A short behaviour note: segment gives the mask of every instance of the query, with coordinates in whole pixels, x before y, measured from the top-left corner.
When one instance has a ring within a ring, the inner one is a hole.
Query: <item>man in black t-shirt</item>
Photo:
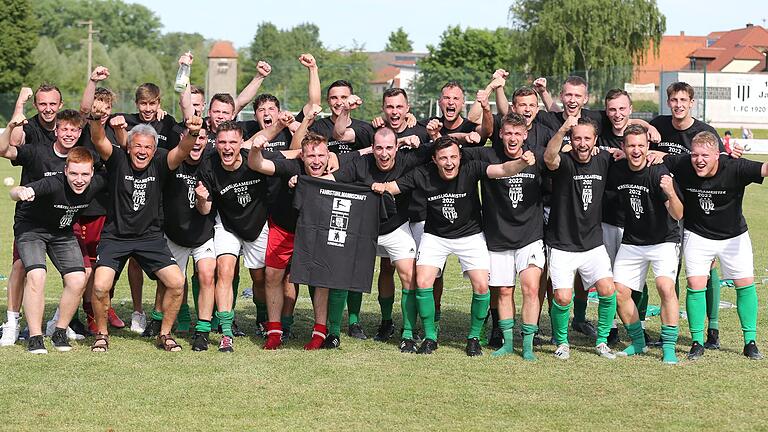
[[[554,357],[564,360],[570,357],[568,338],[568,320],[573,294],[575,274],[579,272],[585,288],[595,286],[598,292],[599,303],[596,352],[604,358],[614,359],[615,355],[607,345],[607,339],[616,310],[616,302],[610,260],[603,244],[600,222],[602,215],[602,202],[608,171],[614,155],[606,151],[592,155],[597,135],[597,125],[589,119],[569,116],[550,141],[545,152],[545,160],[553,179],[552,207],[546,234],[547,243],[551,248],[548,262],[554,291],[554,297],[551,312],[553,335],[557,345]],[[566,153],[560,152],[565,134],[571,135],[571,151]]]
[[[262,156],[267,144],[264,138],[254,140],[248,159],[248,167],[266,176],[274,176],[280,185],[279,191],[269,209],[269,232],[266,250],[266,289],[277,302],[268,311],[268,334],[264,349],[277,349],[281,344],[281,337],[284,331],[285,303],[287,299],[279,296],[285,288],[285,277],[294,252],[294,242],[298,213],[294,208],[294,189],[288,186],[289,180],[295,176],[304,175],[319,177],[325,174],[328,164],[329,154],[326,138],[320,135],[306,131],[308,123],[317,113],[311,112],[303,121],[295,136],[302,139],[299,159],[287,159],[280,157],[268,160]],[[307,350],[321,349],[328,335],[327,321],[329,289],[315,286],[312,298],[315,321],[311,341],[303,347]],[[287,289],[293,289],[293,284]]]
[[[678,335],[679,303],[674,288],[677,277],[677,264],[680,236],[676,221],[682,218],[683,206],[673,180],[664,165],[650,165],[647,160],[648,147],[647,130],[639,125],[630,125],[622,130],[624,152],[627,158],[611,165],[605,195],[616,194],[613,212],[621,214],[623,222],[621,243],[615,256],[613,268],[617,299],[617,311],[632,341],[631,345],[616,355],[634,355],[646,352],[646,338],[643,331],[641,313],[633,300],[633,294],[646,290],[645,283],[648,267],[652,267],[661,302],[661,337],[664,363],[676,365],[675,347]]]
[[[478,91],[477,98],[483,110],[483,124],[475,124],[461,115],[465,105],[464,88],[456,81],[449,81],[442,88],[438,103],[442,116],[419,121],[426,127],[433,141],[442,136],[451,135],[458,139],[462,145],[473,146],[482,146],[493,131],[493,120],[488,101],[488,92],[484,90]]]
[[[164,315],[157,344],[167,351],[179,351],[182,347],[169,335],[180,306],[184,283],[184,277],[162,235],[161,218],[162,189],[172,171],[180,165],[190,152],[203,120],[195,116],[187,121],[188,132],[178,146],[169,151],[158,149],[158,134],[152,126],[146,124],[136,125],[129,133],[126,152],[115,147],[106,138],[99,118],[105,113],[95,108],[90,121],[91,138],[107,168],[111,198],[107,219],[99,246],[94,279],[94,313],[99,333],[91,348],[95,353],[108,351],[107,311],[110,305],[109,292],[115,278],[122,270],[128,258],[133,257],[146,273],[159,279],[166,287],[163,304]],[[113,127],[127,127],[119,124]]]
[[[221,323],[222,333],[219,348],[219,352],[233,352],[233,334],[232,324],[234,319],[232,285],[240,254],[244,255],[244,264],[249,270],[255,297],[264,298],[264,278],[265,254],[268,232],[266,225],[267,185],[265,176],[249,169],[247,165],[249,142],[243,143],[243,129],[237,122],[229,121],[219,125],[215,152],[198,167],[199,184],[196,190],[197,198],[196,205],[201,214],[206,215],[213,211],[218,212],[214,235],[214,243],[217,257],[215,299],[217,307],[216,315]],[[277,301],[266,297],[266,303]],[[278,294],[282,299],[282,290]]]
[[[177,125],[173,116],[165,114],[162,119],[158,119],[158,111],[160,110],[161,96],[159,87],[152,83],[144,83],[137,88],[135,94],[136,113],[124,113],[120,114],[125,118],[127,131],[140,124],[145,124],[149,125],[155,129],[158,135],[158,148],[162,148],[168,150],[175,148],[178,144],[180,139],[180,133],[184,130]]]
[[[399,179],[385,183],[373,183],[372,190],[381,193],[388,192],[394,195],[410,192],[417,189],[422,191],[427,203],[427,214],[424,233],[417,255],[416,288],[416,302],[425,332],[425,339],[419,349],[419,353],[429,354],[437,348],[434,320],[434,300],[432,292],[432,284],[441,271],[448,255],[454,254],[458,256],[463,271],[470,280],[473,290],[471,313],[471,327],[467,340],[466,352],[468,356],[482,355],[479,339],[481,329],[486,318],[490,299],[488,288],[488,272],[490,261],[482,226],[481,210],[477,189],[477,181],[485,177],[496,178],[515,175],[526,166],[535,163],[535,158],[527,151],[521,159],[493,165],[482,161],[462,162],[459,139],[447,135],[434,143],[433,164],[423,165],[407,173]]]
[[[69,151],[63,173],[46,177],[23,186],[18,186],[9,193],[14,201],[21,201],[15,212],[14,235],[26,273],[24,308],[30,331],[28,342],[28,352],[36,354],[48,353],[43,343],[42,326],[46,272],[46,254],[62,276],[63,286],[61,301],[56,313],[54,329],[51,334],[53,346],[59,351],[71,351],[66,330],[78,306],[85,287],[85,276],[82,256],[71,228],[76,216],[88,207],[89,203],[106,184],[105,177],[97,177],[92,180],[94,174],[92,154],[85,147]]]
[[[396,213],[380,224],[377,254],[388,259],[393,264],[401,280],[403,298],[401,303],[403,316],[403,334],[400,346],[401,352],[415,353],[417,348],[412,336],[417,316],[414,286],[413,282],[416,251],[416,245],[409,223],[410,194],[400,194],[395,199]],[[356,159],[332,175],[335,181],[370,185],[374,183],[383,183],[396,180],[411,170],[428,162],[431,156],[431,148],[426,145],[410,152],[399,152],[396,134],[392,129],[384,127],[377,130],[372,147],[372,153]],[[392,319],[392,307],[394,303],[394,284],[380,285],[378,299],[382,312],[382,321],[377,332],[376,341],[387,341],[395,331]],[[349,334],[353,333],[352,323]]]
[[[490,257],[490,274],[489,283],[491,291],[497,298],[497,303],[491,305],[497,308],[498,327],[502,334],[502,344],[493,356],[505,355],[513,353],[513,334],[515,309],[514,296],[515,280],[519,274],[523,296],[522,312],[523,356],[525,360],[535,360],[533,353],[533,338],[538,329],[537,323],[539,314],[539,284],[545,261],[543,242],[542,175],[546,170],[543,158],[543,150],[539,149],[535,164],[527,167],[521,172],[513,176],[496,179],[481,179],[484,229]],[[525,118],[515,113],[511,113],[503,118],[500,134],[504,147],[500,149],[489,147],[464,149],[465,157],[490,163],[500,163],[520,159],[526,150],[524,146],[527,129]]]
[[[704,353],[704,327],[706,304],[706,287],[712,261],[718,258],[725,278],[733,280],[736,288],[737,308],[745,343],[743,354],[752,360],[762,358],[755,343],[756,339],[758,305],[754,279],[752,246],[742,208],[745,187],[751,183],[762,183],[764,177],[768,175],[768,164],[742,159],[735,159],[720,153],[720,140],[715,134],[705,131],[694,136],[691,142],[691,155],[665,156],[664,162],[682,189],[685,203],[683,226],[683,249],[688,287],[686,301],[686,307],[693,344],[687,357],[692,360],[700,358]]]
[[[56,140],[50,143],[45,137],[43,142],[29,141],[20,146],[10,145],[13,133],[21,129],[23,124],[27,123],[22,114],[15,114],[8,126],[0,137],[0,156],[10,160],[13,166],[22,166],[20,185],[25,185],[34,181],[63,172],[66,156],[70,150],[78,144],[82,131],[82,116],[75,110],[64,110],[57,113],[55,122],[57,123]],[[14,344],[19,332],[18,317],[22,299],[25,274],[24,268],[19,259],[18,252],[14,246],[14,255],[12,272],[9,282],[8,294],[9,298],[7,328],[1,341],[0,346],[6,346]]]
[[[721,153],[726,151],[716,130],[708,124],[693,118],[691,111],[695,103],[693,87],[686,82],[676,82],[669,85],[666,90],[667,96],[667,104],[672,114],[656,116],[651,122],[659,131],[661,135],[660,143],[652,143],[649,158],[655,160],[666,155],[691,154],[692,140],[700,132],[707,131],[718,137],[718,148]],[[719,338],[720,277],[714,262],[713,262],[710,270],[706,296],[708,325],[707,334],[707,339],[703,346],[708,349],[718,349],[720,345]]]

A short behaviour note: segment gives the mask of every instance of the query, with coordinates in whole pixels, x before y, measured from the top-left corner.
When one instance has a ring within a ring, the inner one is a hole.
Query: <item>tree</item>
[[[420,116],[428,115],[429,101],[437,98],[443,85],[449,80],[456,80],[464,87],[466,99],[472,100],[476,91],[485,88],[496,69],[502,68],[512,73],[521,71],[523,63],[517,53],[519,49],[517,32],[503,28],[492,30],[468,28],[464,30],[457,26],[452,26],[443,32],[438,47],[428,46],[429,55],[418,63],[420,72],[414,84],[412,108]],[[519,76],[515,74],[512,79]]]
[[[0,5],[0,26],[3,30],[0,39],[0,86],[0,92],[17,92],[25,77],[34,66],[33,59],[31,53],[37,44],[39,23],[35,18],[31,1],[27,0],[4,0]]]
[[[631,78],[633,61],[642,60],[652,40],[657,50],[665,29],[665,18],[658,9],[655,0],[517,0],[509,7],[514,29],[519,29],[524,36],[523,49],[531,69],[540,75],[554,75],[559,77],[576,72],[583,72],[593,90],[606,85],[610,82],[623,82]]]
[[[410,52],[413,50],[412,41],[408,39],[408,34],[404,31],[403,27],[399,27],[396,31],[390,33],[388,41],[384,51],[391,52]]]

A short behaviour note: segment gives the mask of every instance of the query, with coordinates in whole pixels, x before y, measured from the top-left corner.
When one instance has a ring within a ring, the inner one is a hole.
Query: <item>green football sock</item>
[[[756,340],[756,331],[758,312],[758,298],[755,286],[756,285],[752,284],[744,287],[736,287],[737,299],[737,311],[740,321],[744,337],[744,341],[745,345]]]
[[[196,315],[199,320],[200,314],[198,305],[200,286],[198,277],[194,273],[191,277],[191,283],[193,302],[195,310]]]
[[[628,356],[644,353],[646,346],[644,332],[640,320],[629,324],[625,324],[626,331],[630,337],[632,342],[623,352]]]
[[[513,338],[514,318],[510,319],[500,319],[498,323],[499,327],[502,331],[504,338],[504,342],[502,347],[492,353],[492,356],[500,356],[514,353],[513,352]]]
[[[150,315],[151,319],[158,321],[162,321],[164,317],[164,316],[163,312],[153,309]]]
[[[418,318],[418,311],[416,295],[416,290],[406,290],[402,290],[401,304],[401,308],[403,320],[403,328],[402,339],[413,339],[413,330]]]
[[[421,318],[426,339],[437,340],[437,335],[435,327],[435,306],[433,294],[433,288],[417,289],[415,294],[419,317]]]
[[[486,292],[485,294],[481,294],[473,293],[471,305],[471,321],[470,330],[468,335],[468,339],[475,338],[480,338],[480,334],[484,326],[485,321],[487,317],[490,303],[490,293]]]
[[[184,332],[188,332],[190,328],[191,321],[190,310],[188,303],[182,303],[179,310],[177,317],[177,331]]]
[[[330,289],[328,299],[328,315],[327,319],[328,325],[328,334],[333,335],[340,336],[341,322],[343,317],[343,313],[347,299],[348,291],[336,289]]]
[[[392,315],[393,307],[395,299],[394,296],[390,297],[383,297],[379,296],[378,299],[381,311],[381,317],[382,321],[392,321]]]
[[[231,311],[218,311],[214,314],[218,317],[222,330],[222,335],[232,337],[234,337],[232,329],[232,325],[234,318],[234,312],[230,310]]]
[[[586,311],[588,302],[587,299],[582,299],[575,297],[572,302],[573,306],[573,315],[574,313],[573,321],[578,322],[582,322],[586,321]]]
[[[535,334],[539,331],[538,325],[531,324],[523,323],[522,326],[523,344],[522,351],[522,355],[525,360],[531,361],[535,361],[536,357],[533,353],[533,342]]]
[[[715,267],[710,270],[710,276],[707,283],[706,294],[706,301],[708,324],[708,329],[719,329],[719,310],[720,298],[721,282],[718,271]]]
[[[599,303],[598,306],[598,316],[596,345],[603,343],[607,343],[608,336],[613,323],[613,320],[616,315],[616,295],[614,291],[610,296],[598,296]]]
[[[573,302],[569,303],[568,305],[562,306],[555,301],[553,301],[551,311],[551,320],[553,337],[554,337],[557,345],[564,344],[568,344],[568,322],[570,313],[570,309]]]
[[[686,311],[688,316],[689,326],[692,341],[704,345],[704,330],[706,315],[706,294],[705,290],[694,290],[689,287],[687,288],[686,305]]]
[[[236,306],[238,295],[240,278],[238,273],[233,277],[232,286],[233,296],[232,307],[232,311],[234,311]]]
[[[254,303],[256,307],[256,315],[257,323],[263,323],[267,321],[267,307],[266,303],[257,300],[256,301],[254,296],[254,298]]]
[[[662,325],[661,328],[662,350],[663,354],[663,362],[672,364],[676,364],[678,361],[675,351],[679,331],[677,326]]]
[[[288,315],[284,316],[281,316],[281,326],[284,334],[286,334],[290,333],[292,326],[294,322],[294,316],[292,315]]]
[[[648,289],[647,284],[644,284],[642,291],[632,291],[631,294],[632,299],[636,306],[638,310],[640,321],[645,321],[647,311],[648,301]]]
[[[359,322],[359,317],[361,309],[362,299],[362,292],[349,291],[347,297],[347,301],[346,301],[348,313],[348,324],[351,325]]]
[[[211,321],[209,320],[204,320],[198,319],[195,328],[196,331],[201,332],[207,333],[211,331]]]

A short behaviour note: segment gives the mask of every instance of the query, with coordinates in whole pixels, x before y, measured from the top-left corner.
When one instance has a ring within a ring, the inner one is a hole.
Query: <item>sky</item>
[[[251,42],[259,23],[269,21],[279,28],[288,29],[303,22],[312,22],[320,28],[320,40],[330,49],[364,45],[367,51],[379,51],[384,49],[389,33],[402,26],[413,42],[415,51],[425,52],[427,45],[438,45],[443,31],[450,25],[492,29],[508,25],[508,8],[513,0],[478,0],[474,2],[451,0],[414,0],[406,1],[358,0],[326,0],[322,2],[303,0],[276,1],[272,0],[222,0],[215,2],[200,0],[125,0],[129,2],[143,4],[159,16],[164,26],[163,32],[200,32],[205,38],[231,40],[237,49],[247,47]],[[712,31],[728,30],[745,26],[748,22],[765,27],[768,19],[768,2],[763,0],[658,0],[658,6],[667,19],[667,34],[705,35]],[[402,12],[406,4],[409,8],[407,12]]]

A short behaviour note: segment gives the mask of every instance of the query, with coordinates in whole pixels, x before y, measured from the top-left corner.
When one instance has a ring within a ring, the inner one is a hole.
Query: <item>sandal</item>
[[[182,346],[177,343],[173,337],[169,334],[165,335],[159,335],[157,339],[157,344],[158,348],[163,349],[168,352],[178,352],[182,350]]]
[[[91,346],[91,352],[98,353],[103,353],[108,351],[109,347],[109,336],[104,334],[97,334],[93,343]]]

